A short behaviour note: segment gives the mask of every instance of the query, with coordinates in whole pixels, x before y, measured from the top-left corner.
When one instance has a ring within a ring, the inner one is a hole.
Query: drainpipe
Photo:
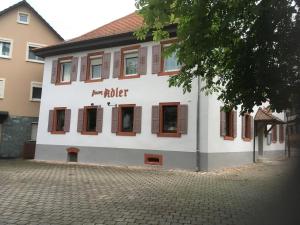
[[[200,102],[201,84],[201,80],[199,75],[198,77],[197,94],[197,118],[196,139],[196,171],[199,172],[200,170]]]

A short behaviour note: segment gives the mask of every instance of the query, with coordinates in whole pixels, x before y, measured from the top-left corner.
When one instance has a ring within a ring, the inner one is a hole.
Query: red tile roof
[[[284,121],[283,121],[277,117],[273,115],[271,110],[267,109],[265,109],[259,108],[256,114],[254,119],[256,120],[254,121],[261,121],[275,123],[284,123]]]
[[[86,40],[91,39],[108,36],[120,34],[124,33],[133,32],[135,31],[143,25],[143,17],[142,17],[135,12],[128,15],[102,26],[94,30],[80,36],[76,38],[70,40],[67,42],[73,42]]]

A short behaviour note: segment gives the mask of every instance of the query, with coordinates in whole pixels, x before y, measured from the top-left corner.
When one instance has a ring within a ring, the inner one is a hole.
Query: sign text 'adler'
[[[94,97],[96,95],[100,95],[104,97],[105,98],[127,97],[128,93],[128,89],[112,88],[108,89],[106,88],[103,90],[93,90],[92,93],[92,97]]]

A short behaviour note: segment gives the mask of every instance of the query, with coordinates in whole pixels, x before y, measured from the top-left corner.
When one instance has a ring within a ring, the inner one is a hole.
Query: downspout
[[[196,171],[199,172],[200,170],[200,101],[201,85],[201,81],[200,76],[198,76],[197,89],[197,120],[196,137]]]

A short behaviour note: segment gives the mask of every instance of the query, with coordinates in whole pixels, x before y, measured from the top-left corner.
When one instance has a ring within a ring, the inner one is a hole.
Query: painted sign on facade
[[[128,91],[128,89],[112,88],[108,89],[106,88],[103,90],[93,90],[92,93],[92,97],[96,96],[97,95],[103,96],[105,98],[114,98],[123,97],[127,97],[129,89]]]

